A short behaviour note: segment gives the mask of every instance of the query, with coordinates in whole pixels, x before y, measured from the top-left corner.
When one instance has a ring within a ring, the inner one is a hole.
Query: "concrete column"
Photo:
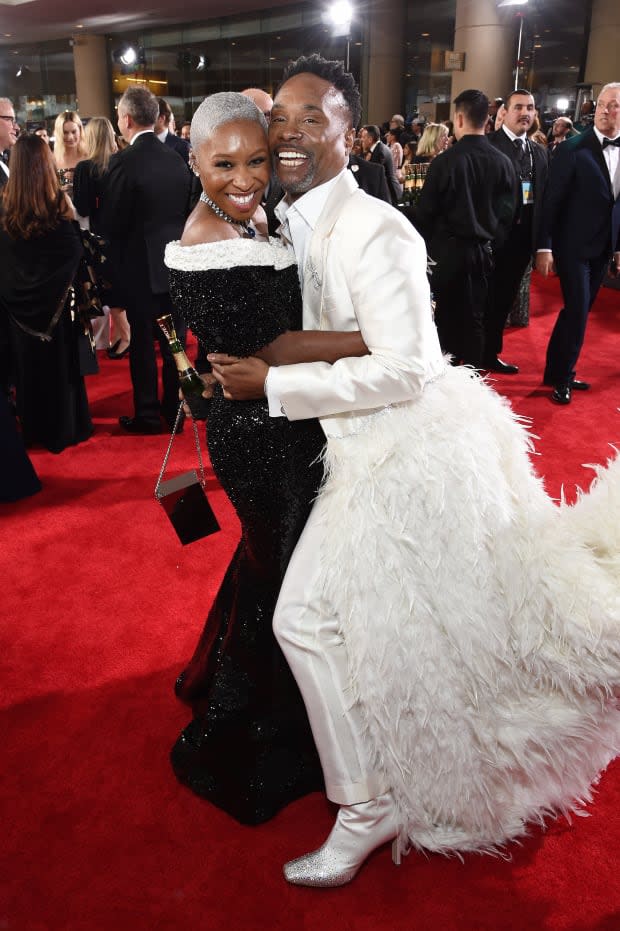
[[[78,109],[81,117],[103,116],[111,118],[111,90],[107,43],[104,36],[92,35],[81,35],[73,37],[73,51]]]
[[[516,64],[516,53],[519,22],[513,8],[498,10],[496,0],[457,0],[456,7],[454,50],[465,53],[465,71],[453,71],[451,95],[452,100],[465,89],[480,89],[491,99],[497,96],[505,97],[512,88],[514,83],[513,70]]]
[[[588,46],[586,69],[584,82],[592,84],[595,97],[604,84],[620,81],[620,5],[617,0],[594,0],[592,10],[591,25]]]
[[[370,5],[366,34],[368,43],[368,64],[365,70],[365,122],[380,124],[397,112],[403,113],[403,40],[405,20],[405,0],[379,0]]]

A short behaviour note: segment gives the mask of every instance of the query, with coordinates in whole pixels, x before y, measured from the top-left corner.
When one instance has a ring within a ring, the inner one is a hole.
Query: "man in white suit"
[[[398,211],[361,191],[347,169],[348,155],[360,114],[359,91],[341,64],[314,55],[290,64],[275,100],[270,127],[270,143],[277,175],[286,195],[276,209],[282,224],[280,231],[297,256],[303,296],[304,329],[359,330],[370,352],[364,357],[343,359],[332,365],[320,362],[269,367],[258,359],[238,360],[216,355],[208,356],[226,397],[238,400],[267,396],[272,416],[286,416],[291,420],[320,417],[329,444],[370,429],[389,405],[416,399],[427,383],[441,374],[445,367],[431,313],[424,242]],[[325,533],[326,499],[319,497],[289,566],[274,618],[274,630],[304,697],[324,771],[327,796],[341,806],[333,831],[322,848],[285,865],[285,876],[291,883],[329,887],[350,881],[371,851],[398,836],[398,818],[392,796],[363,741],[363,724],[353,699],[348,672],[346,641],[336,607],[326,602],[322,590],[321,548]]]

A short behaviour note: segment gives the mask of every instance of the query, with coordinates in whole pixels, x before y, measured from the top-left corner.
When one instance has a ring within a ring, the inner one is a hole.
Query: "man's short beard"
[[[276,155],[273,159],[275,173],[282,188],[288,194],[304,194],[312,188],[316,172],[316,164],[313,159],[309,159],[306,174],[301,178],[294,182],[285,183],[277,172],[277,168],[279,161]]]

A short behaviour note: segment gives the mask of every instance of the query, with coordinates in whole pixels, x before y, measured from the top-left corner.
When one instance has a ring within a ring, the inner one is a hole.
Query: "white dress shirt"
[[[296,257],[300,286],[303,296],[303,278],[310,240],[317,222],[334,186],[340,177],[349,168],[345,167],[337,176],[307,192],[294,202],[289,204],[284,197],[273,210],[281,225],[278,231],[287,247]],[[270,369],[265,382],[265,392],[268,400],[270,416],[284,416],[280,399],[270,384],[269,374]]]
[[[527,134],[526,132],[518,136],[503,123],[501,128],[512,142],[513,141],[518,139],[521,142],[522,146],[525,146],[527,139]]]
[[[147,133],[154,133],[154,130],[150,129],[145,129],[147,130],[142,130],[136,133],[131,139],[129,143],[132,146],[135,142],[139,137],[139,136],[143,135]]]
[[[603,156],[607,165],[614,195],[617,198],[620,193],[620,147],[607,145],[603,150]],[[595,134],[602,147],[604,138],[597,128],[593,127]],[[614,139],[619,138],[616,135]]]
[[[345,166],[337,176],[305,193],[298,199],[292,203],[287,203],[285,198],[279,202],[274,211],[281,224],[279,231],[287,247],[293,251],[297,261],[300,284],[303,294],[303,277],[310,239],[322,211],[334,186],[341,175],[348,170]]]

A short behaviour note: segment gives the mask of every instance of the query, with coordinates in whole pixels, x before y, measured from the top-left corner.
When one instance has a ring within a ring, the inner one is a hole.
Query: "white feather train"
[[[593,488],[572,507],[554,505],[530,465],[531,444],[524,427],[505,402],[468,369],[452,367],[414,402],[393,407],[370,419],[367,431],[339,439],[329,438],[326,454],[329,529],[323,555],[325,595],[337,607],[347,645],[353,689],[362,711],[370,750],[392,787],[414,846],[447,854],[462,851],[493,852],[526,831],[526,825],[558,812],[581,811],[602,771],[620,750],[620,710],[615,694],[620,684],[620,459],[599,471]]]

